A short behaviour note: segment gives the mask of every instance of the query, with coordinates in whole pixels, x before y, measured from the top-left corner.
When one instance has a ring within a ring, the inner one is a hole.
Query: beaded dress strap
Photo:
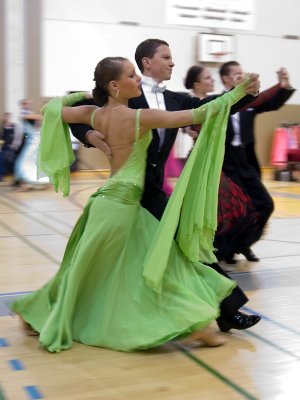
[[[101,108],[99,107],[96,108],[92,111],[90,120],[91,126],[94,130],[94,119],[95,113]]]
[[[138,109],[136,113],[135,131],[135,141],[137,141],[140,135],[140,117],[141,109]]]

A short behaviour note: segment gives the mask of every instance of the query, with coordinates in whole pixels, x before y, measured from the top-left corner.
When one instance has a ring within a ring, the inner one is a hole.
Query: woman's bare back
[[[111,175],[114,175],[122,166],[129,156],[132,150],[132,146],[135,140],[136,118],[136,114],[137,110],[130,109],[125,106],[121,106],[116,108],[110,108],[109,106],[105,106],[97,109],[97,110],[94,114],[93,125],[94,129],[100,131],[105,137],[106,142],[112,150],[112,155],[110,159]]]

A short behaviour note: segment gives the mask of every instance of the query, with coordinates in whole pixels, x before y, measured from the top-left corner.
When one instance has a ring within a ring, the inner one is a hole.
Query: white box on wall
[[[223,63],[231,60],[235,58],[234,49],[234,36],[230,35],[222,34],[199,33],[197,39],[197,60],[202,63]]]

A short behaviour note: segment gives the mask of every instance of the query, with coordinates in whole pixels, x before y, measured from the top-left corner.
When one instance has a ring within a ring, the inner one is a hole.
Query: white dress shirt
[[[236,113],[230,116],[233,127],[234,132],[234,136],[232,141],[231,144],[233,146],[239,146],[242,144],[240,132],[240,116],[239,112]]]
[[[152,91],[153,86],[158,84],[157,83],[153,78],[145,76],[144,77],[143,75],[141,84],[145,97],[150,109],[157,109],[166,110],[164,98],[164,96],[162,92],[155,91],[157,92]],[[164,142],[165,134],[165,129],[163,128],[157,128],[160,140],[159,145],[159,150],[160,150]],[[158,85],[162,87],[164,86],[162,85]]]
[[[234,135],[233,139],[231,143],[232,146],[238,146],[242,145],[241,137],[240,132],[240,115],[238,111],[237,113],[230,115],[230,117],[233,127]],[[225,92],[227,92],[230,90],[226,89]]]

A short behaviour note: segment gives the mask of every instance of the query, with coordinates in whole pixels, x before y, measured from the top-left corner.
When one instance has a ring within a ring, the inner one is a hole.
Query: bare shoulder
[[[125,126],[128,128],[135,123],[136,113],[137,110],[131,109],[127,107],[123,106],[114,108],[108,106],[104,106],[100,108],[94,114],[94,118],[93,118],[95,126],[99,129],[103,131],[107,131],[108,127],[113,127],[114,131],[118,125],[124,128]]]
[[[115,118],[117,118],[124,121],[125,122],[130,122],[134,123],[136,118],[137,112],[137,110],[126,107],[123,108],[123,107],[118,110],[114,111],[115,114],[109,114]]]

